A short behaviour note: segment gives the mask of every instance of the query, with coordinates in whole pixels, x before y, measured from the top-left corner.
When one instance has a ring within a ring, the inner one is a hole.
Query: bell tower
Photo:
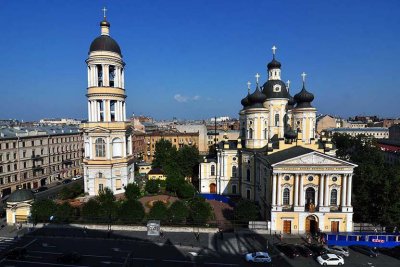
[[[91,195],[97,195],[107,187],[117,194],[124,192],[124,187],[129,183],[133,182],[134,176],[134,171],[133,158],[131,144],[131,129],[129,125],[126,121],[126,96],[124,80],[124,72],[125,64],[122,58],[121,50],[118,44],[114,39],[110,37],[110,24],[107,20],[106,15],[106,9],[103,7],[104,18],[100,23],[101,31],[101,35],[91,43],[87,60],[88,84],[87,92],[88,106],[88,122],[81,126],[84,134],[85,149],[84,168],[84,176],[85,192]]]

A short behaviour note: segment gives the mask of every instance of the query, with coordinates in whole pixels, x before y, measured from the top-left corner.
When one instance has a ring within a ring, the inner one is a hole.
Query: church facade
[[[216,155],[205,157],[199,168],[200,184],[200,192],[227,195],[237,195],[255,202],[259,205],[262,217],[268,221],[272,231],[288,234],[298,234],[321,231],[328,232],[345,232],[353,230],[353,209],[351,203],[352,181],[353,170],[357,165],[336,158],[334,148],[329,138],[317,138],[315,133],[316,117],[316,109],[311,105],[314,95],[305,89],[305,74],[303,73],[303,87],[293,98],[289,91],[289,80],[287,85],[281,79],[281,63],[275,59],[275,47],[273,47],[273,59],[267,66],[268,80],[260,87],[259,82],[259,74],[255,75],[257,80],[254,92],[250,94],[250,83],[248,83],[248,94],[241,102],[243,109],[239,111],[241,131],[239,139],[222,141],[218,146]]]
[[[85,192],[92,196],[97,195],[107,187],[112,190],[114,194],[123,193],[126,185],[133,182],[134,178],[134,172],[133,157],[131,141],[131,134],[132,130],[129,123],[126,120],[126,105],[125,100],[127,96],[125,90],[124,78],[125,64],[123,60],[121,50],[118,44],[114,39],[110,37],[110,25],[104,14],[104,20],[100,22],[101,31],[101,35],[95,39],[90,46],[89,55],[86,61],[87,65],[87,72],[88,86],[86,95],[88,100],[88,122],[81,125],[84,135],[84,146],[85,154],[83,162],[84,176],[84,188]]]

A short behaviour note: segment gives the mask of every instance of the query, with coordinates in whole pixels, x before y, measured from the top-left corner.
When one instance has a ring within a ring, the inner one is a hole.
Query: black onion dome
[[[261,104],[266,100],[266,96],[262,93],[258,85],[255,91],[250,95],[249,96],[249,102],[252,104],[261,103]]]
[[[100,22],[100,26],[105,26],[110,27],[110,23],[104,19],[104,20]]]
[[[273,69],[279,68],[280,70],[281,66],[281,63],[275,59],[275,56],[273,56],[273,58],[271,62],[270,63],[269,62],[267,66],[268,70]]]
[[[249,98],[250,94],[248,92],[248,95],[244,98],[241,100],[241,103],[243,106],[245,108],[250,105]]]
[[[314,99],[314,95],[306,90],[303,82],[303,87],[301,91],[294,96],[294,98],[297,104],[296,108],[308,108],[312,107],[311,104],[311,103]]]
[[[297,138],[297,134],[294,130],[290,128],[288,131],[285,131],[284,136],[284,137],[288,139],[292,139],[292,140]]]
[[[293,96],[290,95],[290,92],[288,95],[288,106],[289,108],[293,108],[296,103],[295,98],[294,100]]]
[[[288,98],[289,95],[286,86],[286,84],[280,80],[268,80],[263,86],[263,91],[262,93],[268,98],[266,99],[277,98]],[[274,91],[274,87],[277,87],[275,86],[280,86],[280,91]]]

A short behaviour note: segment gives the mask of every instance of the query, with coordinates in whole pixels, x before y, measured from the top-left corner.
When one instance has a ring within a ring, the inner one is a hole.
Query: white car
[[[81,179],[83,177],[80,175],[78,175],[72,178],[72,180],[75,180],[73,181]]]
[[[245,260],[248,262],[271,262],[271,258],[267,252],[252,252],[254,253],[249,253],[245,255]]]
[[[349,252],[347,248],[338,246],[334,246],[330,247],[326,247],[327,250],[331,253],[338,255],[347,257],[349,256]]]
[[[318,257],[317,258],[318,263],[321,265],[343,265],[344,263],[344,259],[340,256],[333,254],[325,254]]]

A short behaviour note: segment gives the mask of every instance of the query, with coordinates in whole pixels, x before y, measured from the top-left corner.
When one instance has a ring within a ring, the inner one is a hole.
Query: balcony
[[[32,154],[31,159],[35,161],[36,160],[42,160],[43,158],[43,156],[39,155],[33,155]]]
[[[44,168],[41,166],[33,166],[33,171],[36,171],[34,172],[38,171],[42,171]]]

